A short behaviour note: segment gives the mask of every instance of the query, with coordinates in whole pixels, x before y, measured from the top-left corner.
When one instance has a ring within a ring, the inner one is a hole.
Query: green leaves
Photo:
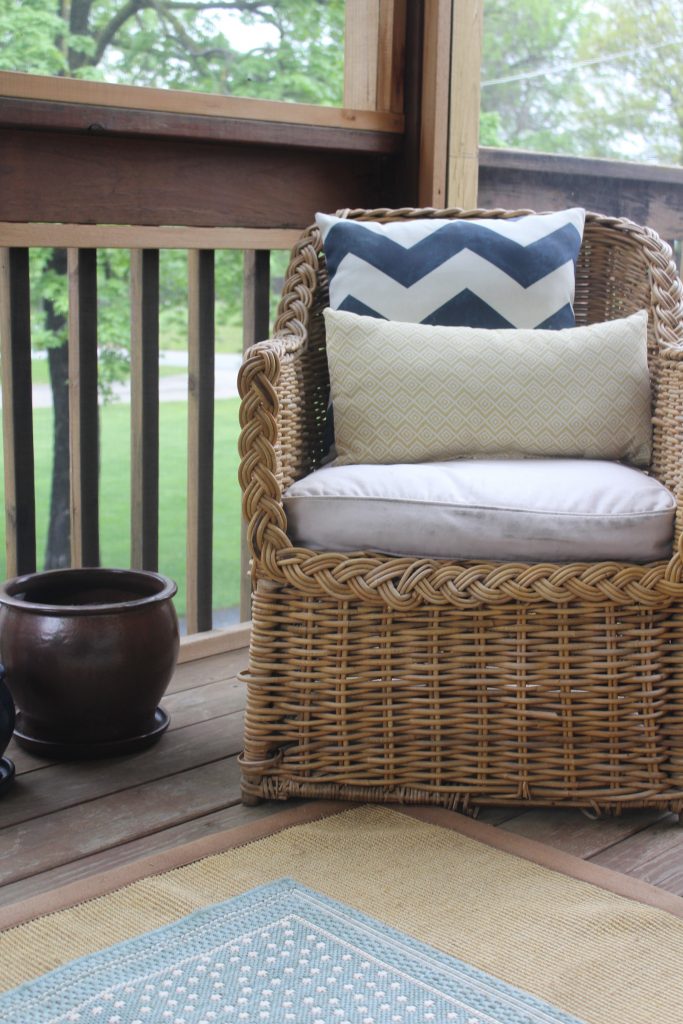
[[[602,0],[597,4],[580,0],[487,0],[485,5],[482,86],[482,109],[486,115],[499,115],[499,138],[493,144],[577,155],[678,163],[683,163],[683,0]]]
[[[76,0],[61,7],[53,0],[0,0],[0,68],[47,75],[64,75],[132,84],[314,103],[342,105],[343,83],[344,0],[283,0],[271,3],[249,0]],[[238,21],[226,19],[225,15],[239,15],[244,26],[263,26],[265,42],[245,51]]]
[[[56,12],[56,4],[50,0],[22,0],[21,4],[13,0],[0,0],[0,63],[3,69],[49,75],[63,74],[68,69],[63,37],[66,27],[62,19]]]

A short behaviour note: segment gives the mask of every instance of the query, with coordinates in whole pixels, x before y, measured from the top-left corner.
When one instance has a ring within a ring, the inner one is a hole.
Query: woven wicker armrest
[[[325,453],[325,415],[328,387],[327,365],[323,348],[310,345],[306,336],[282,335],[254,345],[247,352],[239,374],[238,385],[241,398],[239,451],[240,457],[239,478],[243,493],[243,510],[248,526],[248,542],[253,556],[267,562],[268,554],[292,546],[286,534],[286,520],[281,494],[289,484],[310,472],[319,464]]]
[[[683,349],[662,349],[660,357],[653,425],[653,444],[652,473],[674,493],[677,503],[675,534],[679,554],[683,557]]]
[[[279,410],[279,399],[277,385],[280,379],[282,361],[286,356],[288,347],[285,339],[271,339],[254,345],[247,351],[238,376],[238,388],[241,399],[240,414],[241,431],[238,446],[240,458],[239,479],[243,494],[243,513],[247,521],[249,549],[256,558],[268,542],[277,548],[287,545],[286,524],[282,502],[282,481],[276,449],[278,445],[277,417]]]

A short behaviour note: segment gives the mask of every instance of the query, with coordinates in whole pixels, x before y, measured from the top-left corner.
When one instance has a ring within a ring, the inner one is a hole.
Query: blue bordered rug
[[[291,880],[282,879],[190,915],[166,927],[67,964],[0,997],[1,1024],[276,1024],[509,1024],[580,1024],[577,1019],[476,969]]]

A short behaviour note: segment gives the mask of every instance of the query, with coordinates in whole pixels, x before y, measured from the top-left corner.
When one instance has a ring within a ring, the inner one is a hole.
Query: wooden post
[[[406,0],[346,0],[344,87],[344,106],[349,109],[401,113],[403,109],[403,87],[406,11]]]
[[[483,29],[483,0],[454,0],[451,40],[451,73],[447,199],[447,206],[458,206],[468,209],[477,207],[478,177],[478,153],[480,98],[480,76]]]
[[[345,108],[364,110],[374,110],[376,105],[378,37],[379,27],[379,0],[346,0],[345,11],[344,99]]]
[[[97,250],[69,248],[67,254],[69,289],[68,338],[69,354],[70,481],[71,495],[71,563],[74,567],[99,565],[99,420],[98,397],[97,308]]]
[[[2,412],[4,464],[6,536],[6,576],[13,576],[34,571],[36,566],[35,509],[30,317],[29,256],[27,248],[1,248],[0,253],[0,341],[2,360]]]
[[[420,123],[419,206],[443,208],[446,204],[448,169],[448,134],[453,0],[425,0],[421,116]]]
[[[215,346],[215,305],[214,252],[210,250],[190,250],[189,258],[188,314],[189,318],[188,419],[187,560],[187,633],[209,631],[212,626],[213,495]]]
[[[159,251],[153,249],[131,250],[131,564],[133,568],[158,571],[159,463]]]

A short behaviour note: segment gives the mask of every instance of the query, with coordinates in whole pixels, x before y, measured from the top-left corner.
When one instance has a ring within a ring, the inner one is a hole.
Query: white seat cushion
[[[495,459],[395,465],[326,466],[287,488],[284,499],[291,540],[298,546],[331,551],[374,551],[388,554],[461,560],[526,561],[654,561],[671,557],[675,500],[666,487],[639,470],[617,463],[576,459]]]

